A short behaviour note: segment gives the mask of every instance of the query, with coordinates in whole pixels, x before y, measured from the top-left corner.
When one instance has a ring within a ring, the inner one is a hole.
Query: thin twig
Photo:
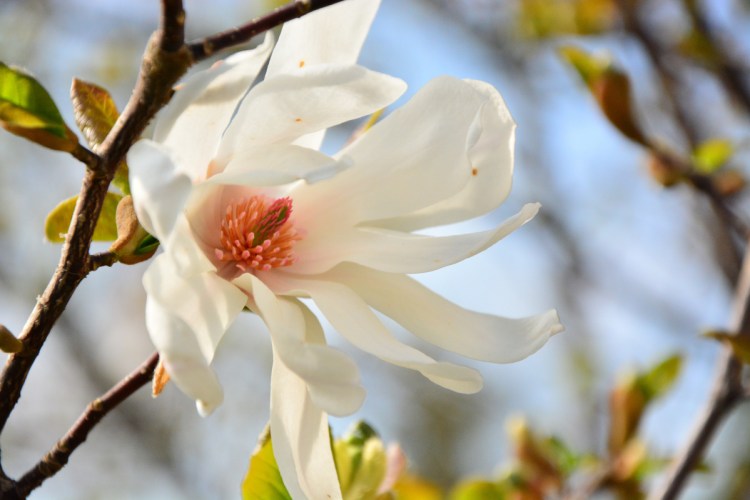
[[[628,0],[616,0],[625,27],[634,37],[640,41],[659,76],[666,96],[669,100],[676,119],[681,128],[685,134],[689,146],[692,151],[701,141],[702,134],[694,122],[690,117],[690,113],[682,100],[678,98],[679,80],[678,76],[670,65],[664,50],[651,29],[644,25],[638,14],[636,5],[641,5]]]
[[[71,151],[71,155],[86,165],[89,169],[93,170],[97,170],[101,169],[101,158],[96,154],[91,151],[79,143],[73,151]]]
[[[257,18],[246,24],[224,32],[187,44],[194,61],[201,61],[221,50],[247,42],[253,37],[259,34],[290,20],[298,18],[312,11],[338,3],[343,0],[295,0],[261,17]]]
[[[92,272],[103,266],[110,267],[114,265],[114,264],[118,262],[118,256],[114,252],[108,251],[90,255],[88,259],[88,264],[87,268],[89,272]]]
[[[745,73],[735,54],[734,45],[727,42],[725,34],[719,36],[719,31],[712,24],[707,15],[706,2],[687,2],[687,9],[695,28],[710,45],[710,53],[715,58],[712,62],[716,64],[718,74],[721,81],[727,89],[745,109],[750,115],[750,89],[745,80]]]
[[[725,347],[718,369],[713,390],[684,449],[673,463],[662,485],[654,491],[649,498],[653,500],[671,500],[676,498],[685,486],[690,475],[699,463],[719,426],[735,405],[744,399],[745,392],[741,380],[742,364],[734,357],[730,347]],[[737,335],[750,336],[750,245],[744,258],[735,296],[735,302],[729,330]]]
[[[74,424],[46,455],[31,469],[17,481],[17,492],[23,497],[42,484],[43,481],[51,477],[61,469],[68,461],[71,455],[86,439],[91,430],[95,427],[104,416],[143,386],[149,383],[159,358],[158,354],[154,353],[134,371],[99,398],[92,401]]]

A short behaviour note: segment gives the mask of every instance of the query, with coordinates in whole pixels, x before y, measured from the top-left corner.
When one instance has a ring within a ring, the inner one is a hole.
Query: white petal
[[[342,265],[328,273],[326,277],[339,281],[350,287],[371,306],[398,322],[408,330],[421,338],[442,348],[478,360],[499,363],[509,363],[523,359],[538,350],[553,335],[563,330],[556,311],[552,310],[535,316],[517,319],[506,318],[467,310],[441,297],[406,275],[379,272],[353,265]]]
[[[472,174],[457,193],[430,206],[419,210],[412,214],[380,222],[383,227],[404,230],[412,230],[463,221],[483,215],[498,207],[505,199],[510,192],[514,162],[515,124],[505,103],[496,89],[484,82],[465,80],[463,84],[472,88],[480,97],[481,104],[471,126],[466,152]]]
[[[244,274],[233,282],[253,295],[254,304],[270,331],[275,351],[286,366],[304,380],[315,403],[326,411],[339,416],[349,415],[360,407],[364,399],[365,393],[361,385],[357,366],[349,357],[338,351],[325,345],[321,327],[312,314],[300,303],[292,299],[276,297],[272,291],[261,281],[251,274]]]
[[[271,412],[270,425],[275,457],[285,486],[294,499],[338,499],[342,498],[331,448],[327,417],[313,402],[307,390],[305,382],[285,365],[276,353],[274,355],[271,382]]]
[[[416,224],[415,214],[434,206],[443,206],[437,211],[446,218],[430,217],[431,225],[441,225],[460,219],[459,214],[468,218],[482,214],[498,206],[506,198],[510,185],[512,170],[513,123],[506,110],[485,92],[480,92],[475,85],[448,77],[432,80],[405,105],[388,116],[341,153],[352,159],[353,165],[347,172],[322,185],[301,187],[295,194],[295,202],[300,206],[311,207],[312,214],[305,223],[311,227],[333,220],[352,226],[364,223],[392,229]],[[500,116],[503,109],[506,113],[503,121]]]
[[[341,172],[351,165],[351,161],[346,158],[337,160],[315,150],[288,144],[276,144],[248,148],[234,154],[221,173],[213,176],[206,182],[212,184],[231,184],[258,187],[273,186],[287,184],[300,180],[311,184],[325,180]]]
[[[223,392],[219,383],[203,354],[192,329],[180,318],[172,314],[149,295],[146,304],[146,324],[152,340],[158,351],[162,361],[173,382],[186,394],[195,400],[199,411],[204,416],[208,415],[223,401]]]
[[[178,216],[183,210],[192,188],[191,180],[180,172],[169,151],[162,145],[149,140],[143,140],[136,143],[130,150],[127,157],[130,174],[130,186],[137,216],[140,222],[146,230],[160,240],[167,240]]]
[[[290,143],[302,136],[373,112],[389,104],[399,97],[405,89],[404,82],[386,75],[370,71],[357,65],[314,67],[294,75],[282,74],[268,79],[254,87],[244,100],[221,141],[218,158],[219,163],[224,163],[237,152],[256,143]]]
[[[380,321],[375,314],[359,296],[346,286],[334,282],[299,279],[276,273],[262,273],[264,281],[277,292],[283,290],[287,293],[303,293],[310,296],[337,331],[358,348],[395,365],[416,370],[436,384],[461,393],[474,393],[482,388],[482,378],[476,370],[446,362],[438,362],[416,349],[399,342]]]
[[[187,278],[180,276],[177,265],[168,253],[158,255],[144,275],[144,286],[147,292],[146,323],[153,342],[161,356],[168,372],[179,388],[188,395],[196,400],[199,412],[205,416],[221,403],[223,396],[218,380],[209,366],[218,344],[226,330],[247,302],[247,297],[239,289],[212,273],[203,273]]]
[[[180,275],[177,265],[168,253],[164,253],[157,257],[144,275],[143,282],[149,298],[158,302],[170,315],[178,318],[188,326],[192,332],[192,338],[199,347],[202,358],[207,364],[212,360],[216,347],[230,325],[241,311],[247,302],[247,296],[235,286],[211,272],[197,274],[187,278]]]
[[[262,45],[252,50],[239,52],[190,78],[175,94],[171,102],[159,116],[154,133],[154,140],[165,144],[173,149],[183,170],[194,180],[205,178],[209,163],[216,152],[219,140],[240,100],[247,92],[267,60],[273,45],[273,36],[268,34]]]
[[[363,227],[328,233],[317,232],[308,229],[309,235],[295,246],[295,253],[299,260],[294,265],[295,273],[314,274],[325,272],[341,262],[352,262],[383,271],[410,274],[432,271],[455,263],[470,257],[488,248],[533,218],[539,210],[540,204],[531,203],[523,206],[520,212],[505,221],[495,229],[483,232],[441,237],[411,234],[385,229]]]
[[[322,64],[351,64],[357,60],[360,50],[379,5],[380,0],[349,0],[311,13],[301,18],[285,24],[271,58],[267,74],[271,76],[281,73],[291,73],[307,67]]]

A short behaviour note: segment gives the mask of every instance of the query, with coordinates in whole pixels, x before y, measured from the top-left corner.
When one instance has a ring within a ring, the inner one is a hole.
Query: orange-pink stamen
[[[257,270],[268,270],[293,264],[296,259],[293,252],[293,245],[302,238],[290,218],[292,211],[292,200],[287,197],[274,200],[265,196],[257,195],[228,204],[221,223],[220,238],[222,247],[214,249],[215,257],[223,262],[234,262],[239,269],[246,272]]]

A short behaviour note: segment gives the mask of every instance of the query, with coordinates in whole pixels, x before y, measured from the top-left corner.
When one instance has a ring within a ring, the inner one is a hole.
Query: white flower
[[[333,157],[318,152],[325,128],[372,113],[392,103],[405,90],[405,83],[354,64],[379,2],[375,0],[349,0],[287,24],[272,54],[264,81],[253,84],[272,51],[270,37],[257,49],[236,54],[222,63],[189,79],[158,119],[153,140],[136,143],[128,156],[133,196],[141,224],[160,240],[163,250],[144,275],[147,328],[172,379],[207,414],[223,400],[220,385],[209,365],[224,332],[245,306],[261,316],[270,331],[274,355],[272,375],[271,429],[276,457],[286,486],[295,498],[341,498],[328,437],[327,414],[344,415],[357,411],[364,397],[357,368],[347,355],[327,346],[320,323],[300,298],[310,298],[340,334],[357,347],[396,365],[417,370],[436,384],[469,394],[482,388],[481,376],[474,369],[436,360],[396,339],[372,310],[378,310],[428,342],[471,358],[498,363],[515,362],[534,352],[562,328],[554,311],[523,319],[510,319],[468,311],[438,296],[407,275],[440,269],[484,250],[532,218],[539,206],[531,203],[500,226],[480,233],[430,238],[413,231],[473,218],[491,212],[506,198],[512,183],[514,124],[500,95],[488,84],[445,77],[434,80],[403,106]]]

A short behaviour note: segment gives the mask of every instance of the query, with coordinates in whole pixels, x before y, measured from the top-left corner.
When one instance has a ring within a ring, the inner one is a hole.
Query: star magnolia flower
[[[262,82],[254,83],[271,53],[270,37],[258,49],[239,53],[188,80],[158,119],[153,139],[136,143],[128,157],[135,208],[143,226],[160,240],[163,251],[145,272],[147,327],[168,373],[180,389],[196,400],[201,414],[207,414],[222,401],[222,389],[209,365],[222,335],[245,306],[260,315],[269,329],[273,348],[271,427],[275,453],[284,482],[294,498],[341,498],[328,436],[327,414],[344,415],[357,411],[364,397],[356,365],[345,354],[327,346],[320,323],[301,299],[311,299],[336,330],[355,346],[390,363],[416,370],[437,384],[465,394],[480,390],[483,381],[474,369],[434,359],[398,341],[372,310],[379,310],[425,341],[470,358],[499,363],[515,362],[538,350],[561,326],[555,311],[519,320],[468,311],[435,294],[407,275],[441,268],[481,252],[532,218],[539,205],[526,204],[516,216],[485,232],[434,237],[413,232],[421,229],[466,220],[492,211],[508,196],[513,166],[514,123],[500,95],[489,84],[444,77],[432,81],[403,106],[333,157],[318,152],[324,130],[331,126],[369,114],[392,103],[405,89],[404,82],[354,64],[379,2],[375,0],[349,0],[285,25]]]

